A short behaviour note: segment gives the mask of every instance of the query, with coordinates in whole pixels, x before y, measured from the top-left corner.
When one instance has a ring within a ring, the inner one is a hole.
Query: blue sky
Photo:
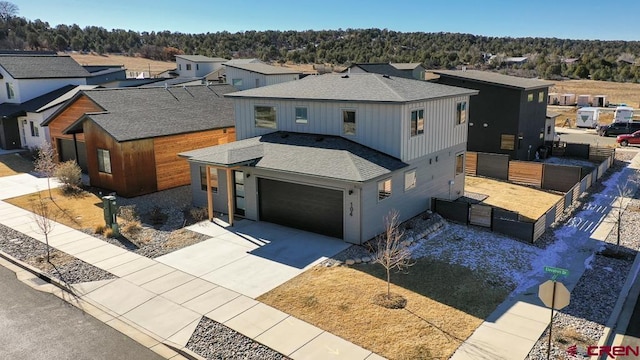
[[[20,9],[18,15],[31,20],[40,19],[54,26],[58,24],[77,24],[82,27],[91,25],[137,31],[158,31],[165,30],[187,33],[200,33],[224,31],[234,32],[250,30],[314,30],[346,28],[383,28],[405,32],[452,32],[491,36],[530,37],[551,37],[577,39],[623,40],[640,40],[640,33],[635,18],[640,12],[640,0],[622,0],[607,2],[591,0],[571,1],[555,0],[438,0],[368,0],[316,0],[312,1],[266,0],[42,0],[13,0]]]

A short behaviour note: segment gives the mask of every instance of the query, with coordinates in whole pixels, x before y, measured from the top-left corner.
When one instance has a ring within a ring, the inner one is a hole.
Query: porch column
[[[235,210],[233,204],[234,206],[233,196],[234,192],[232,187],[234,183],[232,179],[233,174],[233,170],[228,168],[226,171],[227,183],[228,206],[229,222],[230,226],[233,226],[234,214]]]
[[[211,169],[209,165],[205,165],[206,176],[207,192],[208,215],[209,221],[213,221],[214,217],[213,204],[212,191],[210,183],[211,182],[210,169]]]

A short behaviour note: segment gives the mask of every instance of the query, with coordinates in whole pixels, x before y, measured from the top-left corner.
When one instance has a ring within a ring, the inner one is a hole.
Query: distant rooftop
[[[4,68],[14,79],[56,78],[85,78],[90,76],[90,73],[79,64],[75,60],[68,56],[29,55],[0,55],[0,67]]]
[[[262,63],[233,63],[227,62],[223,64],[228,67],[236,68],[248,71],[266,75],[291,74],[301,74],[301,72],[297,71],[284,67],[274,66]]]
[[[343,73],[348,72],[350,68],[357,67],[368,73],[371,73],[383,75],[388,75],[393,77],[397,77],[413,79],[412,75],[395,67],[388,63],[354,63],[347,69],[343,71]]]
[[[525,78],[501,74],[493,72],[474,70],[429,70],[437,75],[466,80],[483,83],[487,83],[525,90],[535,89],[549,87],[554,84],[550,82],[531,78]]]
[[[227,59],[216,57],[214,57],[214,58],[201,55],[178,55],[174,56],[177,58],[181,58],[192,62],[225,62],[229,60]]]
[[[390,65],[399,70],[413,70],[422,65],[421,63],[390,63]]]

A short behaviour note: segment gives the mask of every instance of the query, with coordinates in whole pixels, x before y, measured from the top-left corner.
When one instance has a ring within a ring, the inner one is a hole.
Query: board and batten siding
[[[467,142],[467,128],[469,120],[469,96],[455,97],[431,100],[410,103],[403,106],[402,117],[402,122],[401,141],[402,147],[399,158],[404,161],[410,161],[436,152],[442,149],[446,149]],[[411,111],[425,109],[424,117],[425,123],[424,134],[411,136]],[[466,102],[466,121],[461,124],[457,124],[457,104],[460,102]]]
[[[402,104],[367,103],[322,101],[313,101],[270,99],[234,98],[235,103],[236,125],[237,139],[240,140],[262,135],[276,131],[282,131],[340,136],[390,155],[400,158]],[[276,110],[277,129],[255,128],[254,106],[274,106]],[[342,110],[356,110],[356,135],[343,135],[343,129]],[[307,107],[308,122],[304,124],[295,123],[295,107]]]

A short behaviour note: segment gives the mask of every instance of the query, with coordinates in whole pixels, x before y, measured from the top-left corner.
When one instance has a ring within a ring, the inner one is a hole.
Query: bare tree
[[[48,239],[49,234],[52,232],[55,225],[54,219],[55,217],[55,212],[49,206],[48,202],[43,198],[38,191],[38,199],[34,202],[32,207],[33,217],[35,222],[38,227],[40,233],[44,235],[45,239],[46,249],[47,262],[50,263],[50,247]]]
[[[373,255],[373,262],[382,265],[386,271],[387,287],[387,298],[391,298],[390,285],[390,276],[391,270],[396,269],[400,271],[413,265],[411,258],[411,254],[406,243],[403,243],[402,238],[404,233],[399,228],[399,215],[396,210],[392,210],[385,218],[385,231],[377,237],[377,248]]]
[[[18,14],[19,9],[18,6],[10,2],[6,1],[0,1],[0,19],[1,19],[6,22],[7,21],[12,17]]]
[[[49,143],[45,143],[45,144],[38,148],[37,156],[35,160],[35,170],[43,175],[47,177],[47,183],[49,195],[49,198],[52,199],[51,189],[50,184],[50,178],[54,176],[56,167],[56,154],[54,150]]]
[[[624,212],[626,208],[629,203],[629,199],[633,197],[637,189],[636,186],[638,180],[634,175],[632,177],[626,180],[624,184],[620,185],[617,185],[618,196],[614,203],[614,205],[616,208],[617,246],[620,246],[621,235],[622,219]]]

